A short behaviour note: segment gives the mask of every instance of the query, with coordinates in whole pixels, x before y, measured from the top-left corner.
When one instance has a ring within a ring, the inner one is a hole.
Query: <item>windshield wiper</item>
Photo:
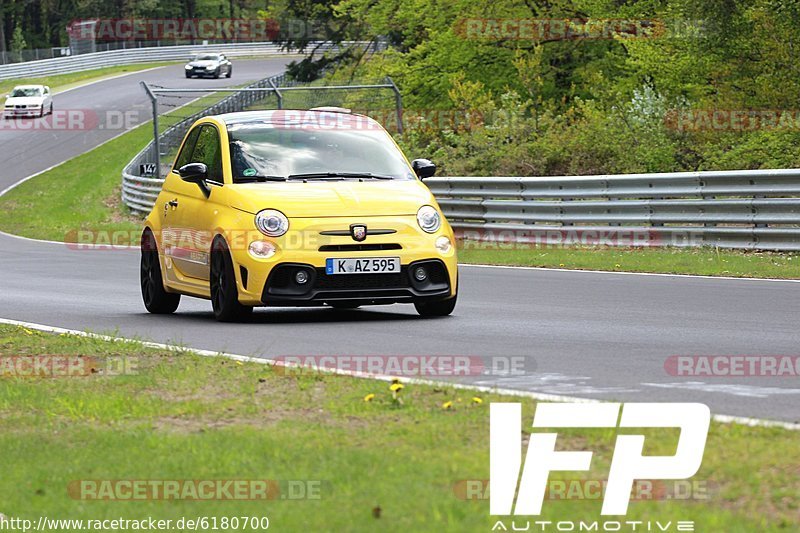
[[[339,179],[343,178],[366,179],[370,179],[391,180],[395,179],[393,176],[366,172],[362,173],[358,172],[323,172],[319,173],[292,174],[288,176],[288,180],[324,179]]]
[[[275,181],[287,181],[287,178],[283,176],[244,176],[235,178],[234,183],[264,182]]]

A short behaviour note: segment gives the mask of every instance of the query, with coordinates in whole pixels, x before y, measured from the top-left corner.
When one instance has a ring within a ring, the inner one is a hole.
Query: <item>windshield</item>
[[[385,131],[377,127],[356,129],[348,128],[322,129],[318,126],[296,127],[260,122],[256,123],[233,124],[228,127],[233,177],[234,181],[245,181],[258,177],[278,176],[282,177],[312,174],[324,174],[332,178],[337,174],[349,174],[353,177],[370,174],[397,179],[415,179],[413,174],[403,156]]]
[[[36,97],[41,96],[41,90],[38,88],[15,88],[11,93],[10,97],[14,98],[21,97]]]
[[[207,55],[200,55],[196,56],[194,60],[197,61],[215,61],[219,59],[219,55],[211,55],[205,54]]]

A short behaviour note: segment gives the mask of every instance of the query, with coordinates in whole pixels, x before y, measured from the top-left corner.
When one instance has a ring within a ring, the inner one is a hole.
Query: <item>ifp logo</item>
[[[644,479],[686,479],[696,474],[701,464],[710,422],[710,411],[706,405],[694,403],[606,403],[591,404],[569,403],[538,403],[534,417],[532,428],[680,428],[680,435],[675,455],[669,456],[643,456],[645,435],[617,435],[601,511],[602,515],[625,515],[634,481]],[[558,433],[531,433],[524,465],[520,474],[522,464],[521,433],[521,403],[492,403],[490,407],[490,515],[540,515],[547,488],[549,473],[553,471],[585,471],[590,469],[593,455],[592,451],[555,451]]]

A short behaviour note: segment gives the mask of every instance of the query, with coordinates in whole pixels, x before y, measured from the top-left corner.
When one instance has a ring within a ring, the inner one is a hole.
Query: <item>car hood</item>
[[[435,203],[433,195],[425,185],[415,180],[395,180],[393,181],[310,181],[305,183],[301,181],[236,184],[227,187],[229,195],[229,205],[240,210],[253,214],[264,209],[276,209],[282,212],[289,218],[308,218],[354,216],[382,216],[415,215],[422,205]]]
[[[15,98],[8,97],[5,102],[6,105],[40,105],[44,101],[44,97],[13,97]]]
[[[216,66],[220,63],[217,61],[208,60],[204,60],[202,61],[193,61],[189,63],[188,62],[188,66],[197,67],[201,67]]]

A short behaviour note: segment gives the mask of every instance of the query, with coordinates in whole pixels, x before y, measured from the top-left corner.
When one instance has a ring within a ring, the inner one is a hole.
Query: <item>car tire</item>
[[[220,77],[220,69],[218,68],[214,73],[213,78],[215,79],[219,79]]]
[[[52,115],[53,113],[53,103],[51,102],[49,110],[49,114]]]
[[[415,302],[414,305],[419,315],[423,317],[441,317],[449,315],[453,312],[457,302],[457,295],[445,300],[433,302]]]
[[[180,294],[168,293],[164,288],[157,247],[153,235],[149,231],[143,235],[141,243],[140,282],[144,306],[148,312],[155,314],[170,314],[176,310],[180,302]]]
[[[188,80],[189,79],[193,76],[191,74],[187,72],[186,74],[185,72],[185,76]]]
[[[216,319],[221,322],[231,322],[240,321],[252,314],[253,307],[242,305],[238,300],[238,291],[231,257],[227,246],[222,239],[216,239],[212,245],[210,275],[210,293],[213,312]]]
[[[226,75],[226,78],[231,78],[232,74],[232,66],[230,66]]]

